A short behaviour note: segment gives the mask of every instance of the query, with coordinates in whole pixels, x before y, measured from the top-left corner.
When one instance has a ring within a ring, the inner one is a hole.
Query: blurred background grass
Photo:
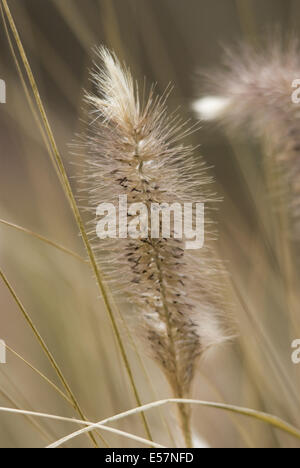
[[[275,26],[286,32],[299,28],[300,2],[295,0],[47,0],[10,0],[9,3],[32,67],[61,152],[70,177],[75,174],[67,146],[80,128],[83,88],[90,88],[88,72],[92,64],[94,45],[104,44],[115,50],[121,59],[126,60],[137,79],[157,83],[158,91],[163,91],[170,81],[175,86],[168,104],[172,110],[180,105],[183,116],[194,119],[190,109],[192,100],[201,93],[197,73],[219,64],[223,55],[222,47],[244,40],[259,43],[266,30]],[[239,337],[234,344],[216,351],[202,362],[193,397],[205,400],[224,401],[273,413],[300,427],[299,398],[300,368],[291,363],[291,341],[300,337],[297,282],[286,277],[283,257],[278,250],[271,200],[267,193],[261,155],[258,146],[244,141],[229,141],[215,126],[203,124],[201,130],[190,138],[192,143],[201,144],[200,152],[214,173],[216,189],[225,199],[216,217],[219,225],[218,249],[229,270],[228,300],[237,319]],[[136,406],[128,382],[102,302],[88,266],[22,233],[0,224],[0,264],[62,368],[89,419],[98,420]],[[4,27],[0,27],[0,76],[7,84],[7,103],[0,107],[1,164],[0,169],[0,218],[29,228],[84,255],[77,228],[26,100],[8,45]],[[193,413],[196,432],[212,447],[297,447],[295,440],[264,425],[238,417],[231,418],[217,410],[196,408]],[[70,416],[75,416],[66,402],[22,361],[8,351],[8,364],[0,366],[0,405]],[[54,374],[5,286],[0,283],[0,338],[59,385]],[[73,427],[62,423],[39,422],[37,426],[24,417],[0,414],[0,447],[40,447],[70,432]],[[133,349],[125,336],[136,380],[143,402],[170,396],[156,368],[143,355],[156,395],[152,393]],[[155,440],[170,446],[169,435],[157,412],[152,411],[149,420]],[[119,423],[118,428],[144,435],[138,416]],[[133,446],[127,439],[105,435],[111,446]],[[89,447],[89,439],[81,437],[68,446]],[[163,411],[170,422],[175,418],[175,409]]]

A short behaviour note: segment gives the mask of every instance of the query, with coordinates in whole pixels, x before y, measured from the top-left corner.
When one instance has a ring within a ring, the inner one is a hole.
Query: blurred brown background
[[[267,31],[276,27],[285,33],[299,29],[300,1],[295,0],[9,0],[9,4],[35,76],[59,147],[70,176],[75,173],[67,147],[80,125],[83,88],[90,88],[88,72],[92,65],[94,45],[105,44],[127,62],[137,79],[157,83],[157,89],[162,92],[171,81],[175,87],[169,101],[170,109],[180,106],[182,114],[192,119],[191,102],[202,92],[197,73],[220,64],[224,47],[244,41],[259,42]],[[272,252],[276,242],[272,230],[270,201],[266,193],[259,149],[246,141],[230,142],[215,126],[203,124],[201,130],[191,137],[192,143],[201,145],[200,151],[216,178],[216,189],[225,199],[216,217],[219,223],[219,249],[236,287],[228,286],[228,302],[237,320],[239,337],[234,344],[216,352],[203,362],[195,388],[195,398],[224,401],[274,413],[300,426],[299,397],[300,368],[291,363],[291,341],[300,337],[299,318],[286,308],[287,288],[278,269],[278,258],[274,260]],[[98,420],[135,406],[102,303],[88,267],[26,235],[0,224],[0,264],[64,371],[89,418]],[[5,31],[1,22],[0,35],[0,78],[7,82],[7,104],[0,104],[0,218],[36,231],[80,253],[84,254],[73,218],[26,100],[9,48]],[[238,417],[232,418],[219,411],[196,408],[194,420],[195,429],[212,447],[292,447],[297,445],[294,439],[256,422]],[[66,403],[42,380],[19,359],[8,352],[8,364],[0,366],[0,406],[11,406],[64,415],[75,416]],[[56,378],[5,286],[0,282],[0,338],[53,380]],[[0,414],[0,447],[45,446],[44,434],[23,417]],[[168,396],[168,389],[161,385],[160,373],[145,358],[157,396],[151,393],[133,351],[129,344],[135,374],[144,402]],[[73,426],[62,423],[39,422],[49,443],[73,430]],[[157,441],[170,445],[167,433],[156,413],[151,411],[150,421]],[[138,418],[132,418],[117,425],[123,430],[143,434]],[[131,446],[132,442],[109,435],[107,439],[112,446]],[[89,446],[88,438],[74,439],[70,446]],[[172,422],[175,411],[169,409],[164,412]]]

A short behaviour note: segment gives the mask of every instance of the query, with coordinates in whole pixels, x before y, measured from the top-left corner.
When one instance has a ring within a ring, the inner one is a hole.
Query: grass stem
[[[110,305],[107,292],[105,287],[91,246],[73,192],[59,151],[40,95],[36,82],[20,37],[13,18],[6,0],[1,0],[14,37],[22,59],[31,86],[33,91],[40,114],[54,154],[55,159],[64,189],[68,199],[90,260],[91,266],[94,273],[111,322],[130,382],[137,404],[141,406],[141,402],[135,382],[127,354],[121,338],[113,312]],[[148,438],[152,440],[150,430],[144,414],[142,412],[141,417]]]

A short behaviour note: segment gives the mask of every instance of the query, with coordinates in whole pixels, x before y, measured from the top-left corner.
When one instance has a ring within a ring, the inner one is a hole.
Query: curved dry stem
[[[100,422],[69,435],[60,440],[55,443],[55,447],[58,447],[62,444],[78,436],[90,431],[99,424],[103,425],[108,423],[115,422],[130,416],[138,414],[141,410],[145,412],[168,404],[187,405],[197,405],[221,410],[249,417],[268,424],[299,439],[300,439],[300,430],[281,419],[272,415],[258,411],[238,406],[197,400],[181,399],[167,399],[151,403],[138,408],[133,409],[115,416],[106,419]]]
[[[251,409],[237,406],[199,400],[181,399],[167,399],[154,402],[119,414],[96,423],[48,414],[10,408],[0,407],[0,412],[4,412],[14,414],[18,414],[67,422],[78,424],[86,427],[67,436],[51,444],[51,448],[56,448],[70,440],[76,437],[92,430],[96,428],[104,430],[128,437],[153,447],[163,447],[151,441],[145,440],[131,434],[125,433],[116,429],[106,427],[107,423],[115,422],[130,416],[144,412],[169,404],[199,405],[205,407],[217,409],[249,417],[268,424],[295,437],[300,440],[300,430],[281,419],[275,416]]]
[[[0,412],[4,412],[9,413],[48,419],[53,420],[88,426],[90,427],[93,426],[93,429],[98,429],[122,436],[146,445],[155,448],[166,448],[162,445],[154,442],[126,432],[100,424],[95,424],[88,421],[80,420],[49,414],[30,411],[16,409],[3,407],[0,407]],[[46,448],[54,448],[55,443]]]

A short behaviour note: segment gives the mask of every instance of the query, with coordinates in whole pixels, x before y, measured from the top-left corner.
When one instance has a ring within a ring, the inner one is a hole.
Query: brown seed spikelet
[[[184,146],[179,140],[189,131],[174,115],[168,118],[165,105],[166,97],[155,97],[152,89],[145,105],[140,101],[138,90],[129,71],[119,63],[116,57],[103,47],[99,51],[101,64],[92,75],[98,95],[87,95],[86,99],[89,106],[89,125],[88,136],[82,139],[80,146],[86,157],[86,183],[89,207],[94,217],[99,203],[106,202],[118,204],[120,195],[128,196],[128,204],[142,202],[148,207],[153,203],[166,203],[203,202],[209,205],[217,199],[208,188],[211,181],[203,164],[196,161],[192,154],[192,148]],[[94,219],[91,232],[99,264],[114,292],[123,297],[126,295],[132,305],[131,316],[138,322],[147,341],[153,357],[160,365],[168,379],[176,396],[183,397],[189,394],[197,359],[208,347],[227,339],[227,334],[223,331],[222,293],[218,278],[221,266],[214,258],[210,245],[214,235],[206,219],[206,245],[201,251],[185,251],[185,240],[171,239],[97,239]]]

